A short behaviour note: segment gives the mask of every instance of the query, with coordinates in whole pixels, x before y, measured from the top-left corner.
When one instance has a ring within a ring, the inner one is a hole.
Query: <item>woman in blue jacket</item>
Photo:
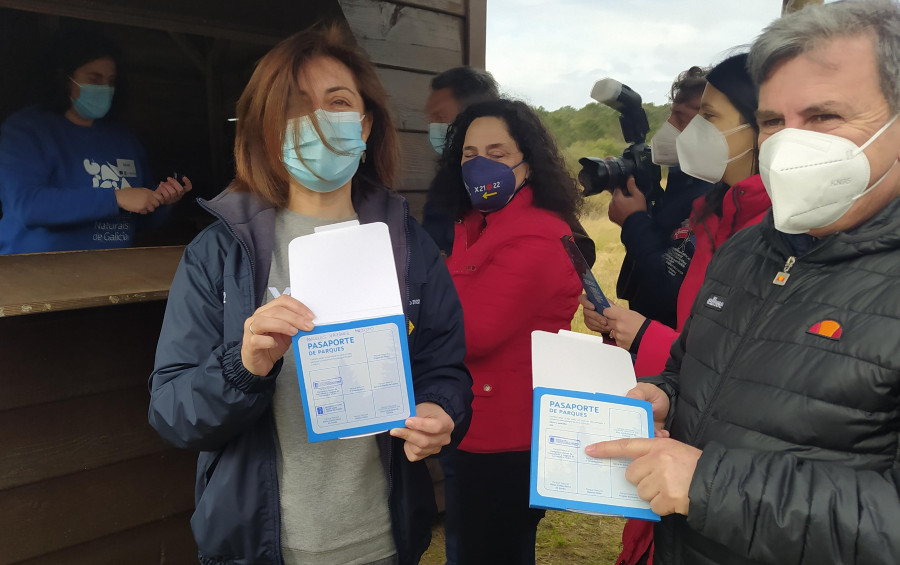
[[[165,220],[165,206],[177,202],[192,186],[190,180],[169,178],[151,190],[152,179],[143,147],[134,135],[125,128],[105,118],[114,100],[118,55],[116,47],[102,36],[75,30],[58,33],[54,40],[52,72],[54,77],[45,103],[24,109],[7,118],[0,128],[0,200],[4,209],[0,222],[0,254],[9,254],[131,247],[137,230],[154,228]]]
[[[177,446],[200,450],[192,526],[203,563],[352,563],[367,564],[416,563],[429,544],[433,502],[430,479],[422,459],[462,437],[470,419],[471,379],[463,363],[465,340],[458,297],[437,248],[409,214],[405,200],[383,186],[393,181],[398,140],[387,107],[385,92],[372,66],[359,49],[348,45],[336,29],[302,32],[284,41],[261,59],[237,105],[236,181],[218,197],[200,204],[219,218],[188,246],[173,282],[151,380],[150,422],[166,440]],[[291,345],[292,335],[312,329],[313,312],[288,294],[287,244],[293,238],[312,233],[315,227],[350,220],[388,224],[405,308],[417,415],[389,434],[309,444]]]

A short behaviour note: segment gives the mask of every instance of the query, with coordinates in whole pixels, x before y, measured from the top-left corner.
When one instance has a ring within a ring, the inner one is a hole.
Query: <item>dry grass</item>
[[[621,550],[621,535],[625,520],[620,518],[588,515],[558,511],[547,511],[546,517],[541,521],[537,531],[536,554],[536,565],[613,565]],[[444,533],[442,522],[433,528],[431,545],[420,561],[421,565],[441,565],[445,563]]]
[[[621,550],[621,532],[624,525],[623,519],[555,511],[548,511],[547,515],[538,528],[536,550],[536,563],[542,565],[612,565]],[[595,242],[597,249],[597,260],[592,270],[600,286],[610,299],[615,299],[615,285],[624,252],[619,236],[619,227],[609,221],[605,214],[610,194],[604,193],[587,199],[582,224]],[[443,524],[434,526],[432,544],[421,560],[422,565],[442,565],[445,561]],[[573,330],[591,334],[584,324],[580,306],[571,325]]]

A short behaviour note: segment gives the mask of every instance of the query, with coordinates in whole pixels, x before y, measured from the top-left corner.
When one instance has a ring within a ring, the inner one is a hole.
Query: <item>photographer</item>
[[[609,219],[621,227],[621,238],[626,250],[617,285],[617,296],[629,301],[630,308],[648,318],[656,320],[671,327],[676,326],[676,305],[678,292],[693,254],[693,241],[687,228],[687,220],[694,200],[710,191],[712,184],[687,175],[679,169],[675,144],[676,138],[699,111],[700,99],[706,84],[705,70],[695,66],[679,74],[671,88],[670,97],[672,104],[670,116],[650,141],[653,163],[669,167],[667,186],[662,196],[648,207],[645,197],[630,178],[628,186],[630,197],[617,188],[613,192],[608,211]]]
[[[755,91],[746,68],[746,53],[728,58],[710,71],[701,102],[701,110],[677,141],[679,158],[686,173],[709,182],[716,182],[715,187],[693,203],[693,211],[686,229],[689,238],[695,241],[696,252],[677,297],[677,322],[674,327],[652,319],[632,309],[615,306],[605,309],[601,315],[583,296],[585,323],[592,330],[609,334],[617,345],[636,354],[635,371],[638,377],[655,375],[663,370],[672,343],[683,326],[714,252],[725,240],[744,227],[758,223],[771,204],[757,173],[756,123],[754,114],[757,104]]]

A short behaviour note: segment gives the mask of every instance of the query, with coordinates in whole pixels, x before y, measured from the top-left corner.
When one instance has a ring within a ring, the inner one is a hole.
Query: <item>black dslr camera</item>
[[[629,87],[611,78],[605,78],[595,84],[590,95],[593,99],[615,110],[620,113],[620,124],[625,141],[630,144],[624,151],[621,158],[611,157],[604,159],[592,157],[584,157],[579,159],[582,168],[577,178],[584,188],[584,196],[598,194],[605,190],[612,192],[617,188],[621,189],[625,195],[629,195],[626,183],[629,176],[634,176],[636,184],[649,203],[662,192],[660,167],[652,162],[650,147],[645,141],[650,128],[646,114],[642,106],[641,96]]]

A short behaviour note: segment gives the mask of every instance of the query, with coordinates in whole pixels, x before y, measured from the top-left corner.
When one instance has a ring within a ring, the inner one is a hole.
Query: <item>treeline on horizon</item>
[[[580,109],[566,106],[551,112],[541,107],[534,108],[553,136],[566,161],[570,173],[575,177],[580,170],[578,159],[586,156],[603,158],[611,156],[621,157],[626,144],[622,135],[618,112],[600,103],[592,102]],[[645,103],[643,105],[651,129],[647,136],[647,142],[668,117],[670,112],[670,106]]]

